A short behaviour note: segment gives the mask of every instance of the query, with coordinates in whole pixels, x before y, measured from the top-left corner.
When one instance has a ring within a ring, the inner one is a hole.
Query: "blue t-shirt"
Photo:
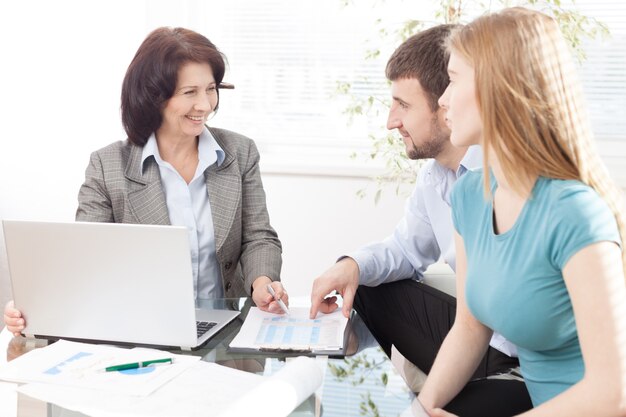
[[[455,228],[463,238],[467,259],[466,298],[469,309],[477,319],[518,346],[520,364],[533,404],[536,406],[552,398],[580,380],[585,372],[571,301],[562,274],[563,268],[571,257],[584,247],[599,241],[620,241],[616,220],[603,199],[591,188],[578,181],[539,178],[513,227],[500,235],[494,234],[492,202],[484,199],[482,169],[468,173],[459,180],[452,193],[453,220]],[[492,192],[498,186],[491,176]]]

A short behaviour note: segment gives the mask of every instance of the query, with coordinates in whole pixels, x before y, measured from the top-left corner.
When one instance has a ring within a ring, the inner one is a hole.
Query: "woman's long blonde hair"
[[[488,148],[492,149],[499,161],[507,180],[516,191],[523,192],[528,185],[525,180],[539,176],[558,179],[576,179],[590,186],[606,201],[616,218],[622,242],[626,245],[626,224],[622,192],[615,186],[597,152],[576,69],[567,45],[554,19],[542,13],[519,7],[515,7],[481,17],[454,32],[449,39],[449,48],[464,57],[474,68],[478,104],[483,126],[484,170],[488,172]],[[490,191],[489,176],[485,174],[485,189]],[[626,271],[626,251],[622,249],[622,260]]]

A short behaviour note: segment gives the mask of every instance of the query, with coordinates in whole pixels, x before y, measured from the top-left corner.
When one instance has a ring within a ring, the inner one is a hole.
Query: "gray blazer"
[[[208,128],[225,153],[225,159],[221,165],[214,164],[204,172],[215,232],[216,252],[223,280],[224,293],[226,297],[236,297],[250,295],[253,280],[264,274],[273,280],[280,280],[281,258],[282,249],[277,234],[270,224],[259,168],[259,153],[253,141],[242,135],[222,129]],[[170,221],[157,163],[153,158],[148,158],[141,173],[141,162],[142,148],[127,141],[116,142],[92,153],[78,197],[77,221],[106,222],[169,225]]]

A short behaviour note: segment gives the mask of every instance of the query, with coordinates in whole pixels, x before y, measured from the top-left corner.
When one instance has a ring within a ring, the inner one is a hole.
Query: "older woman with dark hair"
[[[225,71],[225,59],[216,46],[205,37],[188,29],[163,27],[155,30],[144,40],[129,66],[123,82],[121,102],[122,122],[128,138],[110,145],[93,153],[86,171],[85,180],[79,191],[76,221],[180,225],[188,228],[196,299],[205,299],[251,295],[255,304],[264,310],[280,313],[279,298],[288,303],[288,297],[280,282],[281,245],[276,233],[270,224],[259,168],[259,153],[253,141],[237,133],[205,126],[207,118],[217,110],[219,102],[219,89],[233,87],[222,82]],[[10,332],[20,333],[26,323],[11,301],[5,308],[4,319]],[[268,284],[275,290],[277,300],[268,292]]]

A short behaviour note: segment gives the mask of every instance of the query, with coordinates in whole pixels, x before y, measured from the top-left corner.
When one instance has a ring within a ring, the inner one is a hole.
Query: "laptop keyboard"
[[[217,324],[217,323],[213,322],[201,321],[196,321],[197,333],[198,338],[205,334],[207,332]]]

